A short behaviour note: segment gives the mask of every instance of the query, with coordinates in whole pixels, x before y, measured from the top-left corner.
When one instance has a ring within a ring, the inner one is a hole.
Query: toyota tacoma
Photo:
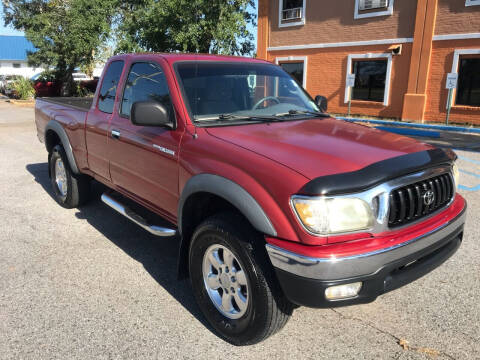
[[[465,219],[466,201],[457,193],[458,177],[455,152],[439,149],[413,139],[336,119],[327,114],[327,99],[319,95],[314,99],[280,67],[262,60],[195,54],[127,54],[112,57],[107,63],[93,98],[36,98],[35,117],[39,140],[45,143],[52,187],[56,201],[65,208],[78,207],[88,201],[92,179],[104,184],[108,190],[100,197],[107,205],[159,238],[176,236],[179,240],[178,274],[180,279],[188,277],[198,305],[208,321],[222,338],[236,345],[255,344],[282,329],[296,307],[328,308],[372,302],[380,295],[414,281],[440,265],[456,251],[461,244]]]

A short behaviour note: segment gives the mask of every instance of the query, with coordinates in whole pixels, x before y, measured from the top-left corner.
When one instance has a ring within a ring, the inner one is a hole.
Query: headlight
[[[368,203],[362,199],[353,197],[349,198],[345,197],[333,198],[312,198],[297,196],[292,197],[292,205],[299,219],[306,229],[312,233],[320,235],[324,235],[349,232],[368,229],[373,226],[374,220],[373,212]]]
[[[454,162],[452,167],[452,171],[454,179],[456,190],[458,190],[459,184],[459,179],[460,175],[458,167],[458,165]]]

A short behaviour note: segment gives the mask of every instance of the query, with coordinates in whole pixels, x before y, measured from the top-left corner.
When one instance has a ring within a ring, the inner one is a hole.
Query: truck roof
[[[133,53],[117,55],[110,58],[109,61],[139,57],[145,58],[146,57],[157,58],[161,58],[165,59],[168,63],[172,63],[180,61],[206,61],[245,62],[266,63],[270,63],[268,61],[247,57],[236,56],[222,55],[208,54],[196,53],[165,53],[147,52],[142,53]]]

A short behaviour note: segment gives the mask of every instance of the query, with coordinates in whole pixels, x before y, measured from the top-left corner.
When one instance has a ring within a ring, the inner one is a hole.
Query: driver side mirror
[[[142,102],[136,102],[132,105],[131,112],[131,121],[134,125],[149,126],[157,126],[164,127],[170,129],[174,129],[174,123],[170,119],[167,108],[162,104],[158,102],[154,101],[144,101]]]
[[[326,97],[325,96],[317,95],[315,98],[315,102],[316,104],[322,112],[327,112],[328,106],[328,101]]]

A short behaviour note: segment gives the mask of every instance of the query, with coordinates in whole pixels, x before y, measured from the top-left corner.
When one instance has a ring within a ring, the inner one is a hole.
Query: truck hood
[[[219,127],[207,128],[207,132],[213,136],[244,148],[271,159],[288,167],[308,178],[313,179],[317,177],[358,170],[374,163],[391,158],[415,152],[433,149],[433,147],[410,138],[333,118],[315,118],[306,120]]]

